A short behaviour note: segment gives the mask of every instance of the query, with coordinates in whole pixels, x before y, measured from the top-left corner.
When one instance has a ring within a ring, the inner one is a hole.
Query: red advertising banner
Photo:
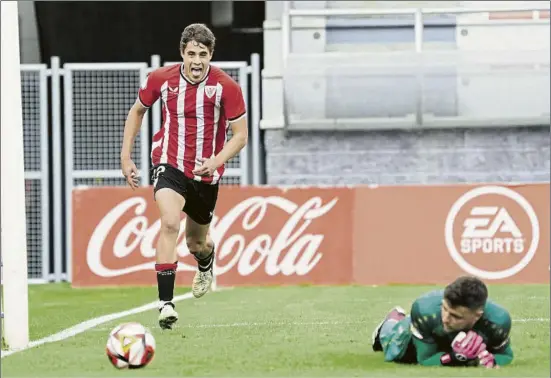
[[[323,189],[309,190],[295,189],[222,187],[211,227],[211,235],[216,245],[216,273],[218,282],[222,285],[255,284],[344,284],[349,282],[351,275],[352,242],[349,232],[351,221],[353,199],[348,189]],[[115,285],[152,285],[157,282],[154,271],[156,242],[160,228],[160,217],[150,188],[143,188],[133,191],[128,188],[93,188],[73,191],[73,286]],[[197,263],[189,253],[185,240],[185,214],[182,214],[181,230],[177,245],[179,260],[177,284],[190,285]]]
[[[216,269],[217,279],[221,285],[243,285],[437,283],[444,284],[463,274],[475,275],[487,281],[507,283],[549,283],[549,198],[549,183],[517,186],[485,185],[415,186],[326,188],[222,187],[210,231],[217,249]],[[104,187],[75,190],[73,194],[73,243],[72,274],[74,286],[125,285],[155,285],[155,248],[160,228],[159,214],[150,188],[137,189]],[[197,266],[185,243],[185,214],[182,214],[181,232],[176,245],[179,259],[177,285],[190,285]]]
[[[508,186],[483,185],[479,186],[407,186],[357,190],[355,206],[358,216],[355,221],[354,244],[354,281],[361,284],[414,283],[446,284],[463,274],[474,275],[487,281],[514,283],[549,283],[549,227],[549,196],[549,184],[536,185]]]

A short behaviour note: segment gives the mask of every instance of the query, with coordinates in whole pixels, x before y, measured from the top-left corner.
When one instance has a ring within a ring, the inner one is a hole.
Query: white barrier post
[[[18,349],[26,346],[29,341],[28,310],[28,285],[26,233],[25,192],[23,149],[23,132],[20,61],[18,17],[18,3],[14,1],[7,2],[1,1],[1,143],[1,247],[3,267],[3,299],[5,339],[10,349]]]

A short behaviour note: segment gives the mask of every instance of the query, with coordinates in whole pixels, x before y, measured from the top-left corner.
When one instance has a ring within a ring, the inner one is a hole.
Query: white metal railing
[[[417,114],[411,119],[362,118],[346,119],[294,119],[289,112],[289,105],[286,92],[285,74],[289,65],[290,56],[297,56],[302,58],[316,56],[318,60],[309,72],[310,75],[315,67],[319,67],[319,54],[299,53],[292,53],[292,17],[329,17],[333,16],[352,17],[376,15],[414,15],[415,49],[414,55],[422,56],[423,50],[423,34],[424,28],[423,15],[446,14],[464,14],[518,12],[532,12],[536,15],[535,19],[539,19],[538,11],[550,11],[550,2],[544,2],[525,4],[516,4],[509,6],[500,5],[494,6],[473,6],[460,8],[456,7],[444,8],[409,8],[375,9],[371,8],[315,9],[292,9],[290,1],[284,1],[281,23],[282,48],[283,106],[284,129],[288,128],[290,121],[295,126],[305,125],[304,129],[309,129],[314,125],[322,129],[324,124],[329,129],[344,125],[351,129],[358,128],[363,129],[365,125],[377,124],[381,128],[411,127],[418,126],[423,115],[423,92],[422,78],[418,77],[421,98],[417,100]],[[491,125],[498,125],[507,123],[502,119],[494,121],[476,119],[472,120],[467,118],[448,120],[444,123],[442,119],[433,122],[434,126],[446,123],[449,127]],[[543,119],[546,123],[549,118],[549,114],[545,114],[541,119],[518,119],[523,124],[539,123]],[[333,55],[340,58],[340,54],[325,53],[324,57]],[[431,121],[423,123],[428,128]],[[549,62],[545,61],[543,66],[548,67]],[[351,57],[354,53],[346,53]]]
[[[48,117],[47,66],[43,64],[29,64],[21,66],[21,91],[22,101],[25,169],[24,174],[25,183],[26,221],[28,279],[28,283],[43,283],[49,280],[49,268],[50,254],[49,241],[50,227],[49,220],[50,212],[48,199],[50,195],[49,184],[50,179],[49,172]]]
[[[65,168],[65,200],[66,224],[65,229],[66,245],[67,279],[71,282],[72,260],[72,196],[73,188],[83,185],[124,185],[125,181],[121,176],[118,150],[122,139],[123,125],[121,121],[134,101],[137,89],[146,77],[147,63],[64,63],[64,136]],[[141,174],[141,184],[145,186],[149,184],[149,135],[148,117],[144,117],[144,122],[137,136],[136,144],[133,150],[133,158]]]
[[[284,1],[282,20],[282,52],[284,60],[284,64],[291,50],[291,18],[295,16],[308,17],[353,16],[388,15],[414,15],[415,45],[417,53],[422,51],[423,31],[423,15],[436,14],[462,14],[483,13],[487,12],[498,13],[532,11],[548,11],[551,9],[549,1],[543,1],[538,4],[488,7],[440,8],[412,8],[378,9],[366,8],[334,9],[295,9],[291,8],[290,1]]]

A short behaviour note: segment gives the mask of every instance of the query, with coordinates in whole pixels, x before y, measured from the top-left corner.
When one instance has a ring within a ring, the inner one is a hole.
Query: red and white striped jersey
[[[177,64],[157,69],[149,74],[140,87],[138,94],[139,100],[144,107],[149,108],[161,97],[162,103],[162,127],[153,137],[151,157],[153,166],[160,164],[168,164],[180,170],[189,178],[212,184],[218,183],[224,172],[226,166],[219,167],[212,177],[195,176],[192,171],[200,166],[200,159],[213,157],[220,152],[225,145],[229,123],[240,119],[246,115],[246,107],[240,86],[226,73],[217,67],[209,66],[207,74],[201,82],[193,83],[183,75],[183,64]]]

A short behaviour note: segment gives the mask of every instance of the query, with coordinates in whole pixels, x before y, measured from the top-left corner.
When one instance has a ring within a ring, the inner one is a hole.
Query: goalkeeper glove
[[[476,365],[478,357],[482,352],[486,350],[486,346],[481,336],[472,330],[467,333],[461,332],[456,336],[452,342],[452,352],[444,354],[441,358],[441,363],[444,365]]]
[[[483,350],[478,356],[479,366],[482,366],[486,368],[499,368],[495,361],[495,356],[491,353],[486,350]]]

